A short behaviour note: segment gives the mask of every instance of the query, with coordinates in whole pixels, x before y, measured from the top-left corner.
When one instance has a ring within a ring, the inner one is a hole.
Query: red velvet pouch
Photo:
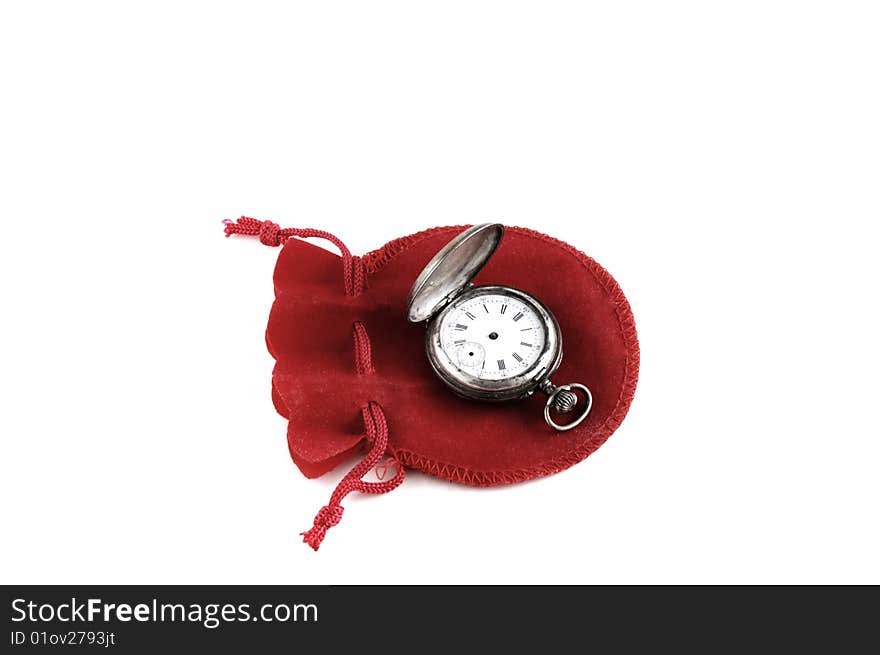
[[[424,327],[407,322],[407,294],[428,260],[465,227],[439,227],[396,239],[361,257],[353,256],[341,241],[324,231],[280,228],[275,223],[243,217],[236,222],[226,221],[226,234],[254,235],[267,245],[283,245],[274,273],[275,298],[266,333],[267,345],[276,362],[272,377],[272,398],[278,412],[287,419],[290,456],[304,475],[311,478],[325,474],[363,448],[367,455],[344,478],[303,539],[316,550],[328,529],[342,517],[341,501],[349,492],[384,493],[401,484],[407,468],[468,485],[489,486],[519,482],[555,473],[583,460],[603,443],[621,423],[632,401],[638,377],[639,349],[632,311],[618,284],[599,264],[568,244],[531,230],[509,226],[496,252],[474,280],[475,284],[501,284],[519,288],[542,300],[553,312],[561,325],[564,356],[554,377],[559,383],[581,381],[592,390],[593,406],[585,422],[568,432],[555,432],[543,421],[543,399],[494,404],[456,397],[436,376],[426,359]],[[388,454],[396,470],[391,479],[371,483],[361,479]],[[317,236],[335,243],[341,256],[300,239]]]

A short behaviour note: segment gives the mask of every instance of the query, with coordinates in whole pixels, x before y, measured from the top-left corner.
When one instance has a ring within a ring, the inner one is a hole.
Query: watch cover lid
[[[488,223],[473,226],[463,231],[442,248],[429,262],[418,276],[410,292],[408,303],[408,321],[415,323],[428,320],[457,292],[468,284],[484,266],[497,248],[503,236],[504,230],[502,224]]]

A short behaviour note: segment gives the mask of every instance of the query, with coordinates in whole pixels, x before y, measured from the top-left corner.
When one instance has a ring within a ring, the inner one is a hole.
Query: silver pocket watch
[[[501,285],[474,286],[471,281],[496,250],[503,236],[503,226],[499,224],[481,224],[467,229],[453,239],[433,257],[417,278],[409,295],[408,320],[414,323],[427,321],[426,350],[429,362],[439,378],[456,393],[470,399],[495,402],[529,398],[537,389],[548,396],[544,409],[545,421],[554,429],[564,431],[579,425],[589,413],[592,405],[592,394],[584,384],[572,383],[557,387],[549,379],[559,366],[562,358],[562,342],[559,324],[549,309],[535,298],[521,290]],[[550,411],[567,414],[577,411],[575,419],[560,425]]]

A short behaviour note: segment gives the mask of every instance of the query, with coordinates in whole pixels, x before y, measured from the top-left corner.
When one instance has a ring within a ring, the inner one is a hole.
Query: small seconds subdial
[[[538,360],[545,344],[545,328],[540,317],[530,305],[517,298],[501,294],[484,294],[472,298],[455,308],[444,317],[440,329],[440,340],[442,348],[452,362],[462,370],[481,379],[500,380],[527,372]]]

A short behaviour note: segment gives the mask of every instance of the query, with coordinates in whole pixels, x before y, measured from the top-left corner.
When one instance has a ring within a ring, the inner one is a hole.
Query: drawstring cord
[[[226,237],[236,234],[246,236],[257,236],[262,244],[272,247],[276,247],[284,244],[288,238],[294,237],[303,238],[321,238],[331,242],[340,250],[343,266],[344,286],[346,295],[355,296],[361,293],[365,286],[365,280],[364,269],[360,257],[353,256],[345,244],[333,234],[325,231],[308,228],[282,228],[277,224],[271,221],[262,221],[252,218],[243,216],[235,221],[226,218],[223,222],[225,226],[224,231]]]
[[[317,551],[328,530],[339,523],[345,510],[340,503],[352,491],[371,494],[385,494],[399,486],[405,478],[405,468],[395,459],[397,473],[390,480],[379,482],[368,482],[360,479],[380,461],[387,451],[388,441],[388,426],[383,412],[378,403],[371,401],[362,410],[367,442],[370,446],[369,452],[340,482],[332,494],[329,503],[320,509],[313,522],[313,527],[301,534],[304,542]]]

